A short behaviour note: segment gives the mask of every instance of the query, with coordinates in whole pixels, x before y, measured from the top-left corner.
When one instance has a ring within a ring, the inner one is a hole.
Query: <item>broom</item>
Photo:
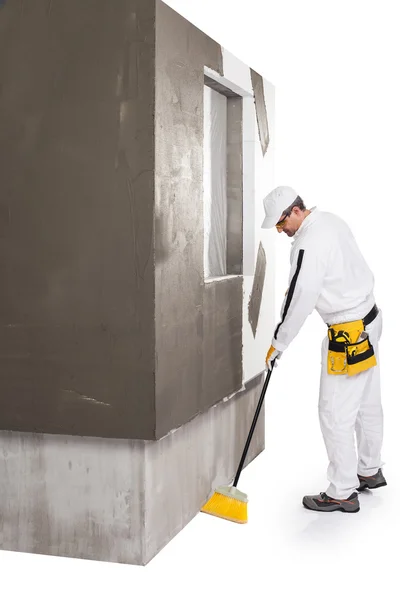
[[[237,485],[247,454],[257,422],[260,413],[275,361],[274,360],[265,380],[261,394],[247,439],[235,477],[233,486],[224,486],[218,487],[212,496],[202,508],[201,512],[232,521],[241,524],[247,523],[247,508],[248,498],[246,494],[237,489]]]

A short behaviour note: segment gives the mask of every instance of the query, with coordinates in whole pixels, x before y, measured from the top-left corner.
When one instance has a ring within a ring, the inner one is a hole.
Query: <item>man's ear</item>
[[[295,216],[299,216],[302,212],[300,208],[296,206],[293,208],[293,212],[297,215]]]

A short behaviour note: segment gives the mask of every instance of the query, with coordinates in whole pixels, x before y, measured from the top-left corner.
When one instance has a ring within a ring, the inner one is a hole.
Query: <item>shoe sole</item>
[[[346,510],[345,508],[341,507],[335,508],[331,510],[325,510],[316,508],[312,508],[308,506],[303,502],[303,506],[308,510],[311,510],[317,512],[331,513],[333,512],[340,511],[344,513],[350,514],[359,512],[360,508],[360,507],[357,508],[353,510]]]
[[[363,491],[367,489],[371,490],[386,486],[387,484],[387,482],[383,482],[372,486],[368,485],[367,483],[364,485],[357,488],[357,491]]]

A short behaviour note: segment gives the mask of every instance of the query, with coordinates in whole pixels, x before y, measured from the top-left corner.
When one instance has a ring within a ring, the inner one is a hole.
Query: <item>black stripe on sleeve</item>
[[[292,299],[294,294],[296,284],[300,271],[302,264],[304,253],[304,249],[300,249],[297,262],[297,267],[294,275],[291,281],[290,286],[288,292],[286,301],[281,322],[278,325],[275,331],[274,336],[276,340],[278,333],[280,328],[286,316]]]

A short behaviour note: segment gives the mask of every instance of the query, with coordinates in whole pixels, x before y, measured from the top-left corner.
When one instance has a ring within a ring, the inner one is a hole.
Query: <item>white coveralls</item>
[[[279,351],[284,351],[296,336],[308,316],[315,308],[325,323],[330,325],[363,319],[374,306],[374,277],[363,257],[347,224],[336,215],[313,208],[293,237],[291,254],[290,285],[282,307],[281,320],[276,329],[272,345]],[[377,317],[365,328],[375,352],[378,365],[355,375],[330,375],[327,370],[328,336],[323,339],[321,353],[321,370],[319,408],[320,424],[329,459],[328,478],[330,484],[326,492],[330,497],[338,499],[348,498],[360,484],[357,475],[371,476],[382,466],[381,451],[383,432],[383,417],[380,390],[380,376],[378,343],[382,332],[382,313],[380,309]],[[354,442],[354,431],[357,436],[358,458]]]

